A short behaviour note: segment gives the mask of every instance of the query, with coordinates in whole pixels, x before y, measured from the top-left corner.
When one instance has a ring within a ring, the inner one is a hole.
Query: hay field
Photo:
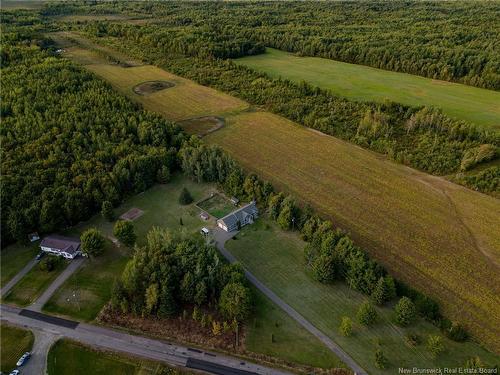
[[[349,231],[352,237],[399,278],[439,299],[447,316],[465,321],[472,331],[498,351],[500,347],[500,235],[498,228],[500,200],[468,190],[445,180],[425,174],[387,160],[381,156],[353,145],[297,125],[281,117],[265,112],[241,113],[227,120],[226,127],[205,137],[207,142],[221,145],[245,167],[311,205],[332,219],[335,224]]]
[[[328,59],[311,57],[298,57],[290,53],[268,48],[265,54],[250,56],[235,60],[235,62],[266,73],[273,77],[282,77],[297,82],[305,81],[321,88],[330,90],[335,94],[359,101],[372,101],[381,102],[387,99],[413,106],[425,105],[439,107],[450,116],[492,129],[500,130],[500,92],[465,85],[426,78],[409,74],[393,72],[355,64],[351,64]]]

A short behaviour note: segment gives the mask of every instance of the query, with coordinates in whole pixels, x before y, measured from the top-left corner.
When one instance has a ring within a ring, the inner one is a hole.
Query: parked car
[[[16,364],[17,366],[21,366],[27,361],[31,354],[30,352],[25,352],[20,358]]]
[[[43,252],[38,253],[36,257],[36,260],[40,260],[45,254],[45,252],[41,251]]]
[[[20,371],[16,369],[17,370],[13,370],[9,375],[19,375],[20,373]]]

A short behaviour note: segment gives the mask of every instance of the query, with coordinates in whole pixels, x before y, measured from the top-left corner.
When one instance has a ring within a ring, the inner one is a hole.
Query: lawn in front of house
[[[88,346],[66,339],[61,339],[54,344],[49,352],[47,360],[47,371],[48,375],[85,375],[89,374],[128,375],[132,375],[139,374],[143,375],[168,373],[172,375],[177,375],[188,372],[182,372],[159,363],[112,352],[96,350]]]
[[[236,209],[235,205],[228,199],[224,196],[220,194],[214,194],[213,196],[206,199],[196,204],[211,215],[219,219],[227,215]]]
[[[34,266],[5,296],[2,296],[2,300],[8,303],[12,303],[23,307],[32,304],[59,275],[66,267],[70,263],[62,257],[58,263],[57,261],[55,268],[50,271],[42,270],[39,263]],[[45,255],[49,257],[54,255]]]
[[[31,331],[23,329],[3,323],[0,326],[0,340],[1,344],[0,353],[0,370],[3,373],[8,373],[16,368],[16,363],[25,351],[31,351],[35,337]]]
[[[38,244],[30,245],[16,243],[6,247],[0,252],[1,260],[1,270],[0,274],[1,286],[2,287],[13,278],[16,274],[20,272],[25,265],[40,251]]]
[[[351,289],[344,282],[337,282],[331,286],[314,281],[304,267],[303,252],[305,244],[296,233],[282,231],[276,224],[265,217],[261,217],[255,224],[244,227],[234,240],[229,240],[225,246],[242,264],[260,280],[319,329],[333,339],[367,371],[374,374],[389,373],[376,368],[374,362],[374,354],[377,348],[381,348],[391,364],[389,372],[399,367],[452,367],[463,366],[468,358],[479,356],[484,363],[492,365],[498,362],[498,356],[488,352],[473,342],[457,343],[445,338],[444,343],[446,351],[435,360],[426,348],[425,343],[429,335],[443,335],[438,328],[420,319],[408,328],[399,327],[393,323],[393,311],[390,307],[378,308],[379,322],[369,329],[356,323],[356,313],[360,305],[369,298]],[[352,337],[345,337],[339,334],[340,319],[344,316],[350,317],[354,325],[354,333]],[[410,333],[417,333],[423,342],[416,346],[411,346],[406,343],[405,336]]]

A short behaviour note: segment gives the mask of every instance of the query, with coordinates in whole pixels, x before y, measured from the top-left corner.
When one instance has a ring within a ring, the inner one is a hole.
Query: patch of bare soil
[[[133,221],[143,215],[144,211],[138,208],[132,208],[120,216],[120,219],[129,221]]]
[[[192,118],[185,120],[179,122],[179,124],[187,133],[197,135],[200,137],[202,137],[218,130],[224,126],[224,118],[215,116],[204,116],[200,117]]]
[[[134,87],[133,90],[136,94],[144,96],[153,94],[153,93],[169,88],[173,87],[176,85],[172,82],[168,81],[147,81],[149,82],[144,82]]]

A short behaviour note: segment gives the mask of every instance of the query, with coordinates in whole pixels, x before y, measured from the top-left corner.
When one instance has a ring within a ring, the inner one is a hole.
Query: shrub
[[[434,358],[435,358],[445,350],[443,340],[441,336],[434,335],[430,335],[428,339],[426,347]]]
[[[377,320],[378,316],[377,312],[374,307],[370,302],[364,302],[360,307],[357,313],[357,318],[358,322],[362,324],[367,326],[371,325]]]
[[[88,256],[97,256],[101,254],[104,249],[105,240],[103,236],[100,231],[95,228],[90,228],[84,232],[81,236],[81,246],[82,252]]]
[[[171,178],[171,175],[170,171],[167,166],[163,166],[158,170],[157,175],[157,179],[158,183],[165,184],[169,182]]]
[[[408,345],[412,347],[419,345],[420,345],[421,341],[421,337],[417,334],[413,333],[409,333],[405,336],[405,340]]]
[[[350,318],[344,316],[343,318],[342,316],[340,327],[339,325],[339,330],[342,335],[346,337],[348,337],[352,335],[352,322]]]
[[[49,272],[53,271],[60,262],[62,262],[62,258],[55,256],[48,255],[39,262],[39,266],[40,270],[44,271]]]
[[[221,323],[220,323],[217,321],[213,321],[212,324],[212,332],[214,336],[218,336],[222,334],[223,330]]]
[[[180,196],[179,197],[179,202],[181,205],[185,205],[189,204],[193,202],[193,199],[190,193],[187,188],[184,187],[181,192]]]
[[[114,220],[114,215],[112,203],[109,201],[103,201],[101,208],[101,214],[103,217],[104,218],[110,222]]]
[[[377,368],[382,370],[387,368],[388,364],[388,361],[383,352],[381,349],[377,349],[375,353],[375,365]]]
[[[395,311],[396,317],[395,315],[396,322],[402,326],[406,326],[410,324],[415,320],[416,316],[416,310],[415,306],[411,300],[407,297],[402,297],[399,301],[395,307]]]
[[[128,246],[134,245],[136,238],[133,225],[130,221],[125,221],[121,220],[116,222],[114,226],[113,233],[119,241]]]
[[[447,335],[450,339],[454,341],[461,342],[466,341],[468,338],[468,334],[464,327],[462,326],[458,323],[454,322],[451,327],[447,330]]]
[[[467,360],[464,365],[464,368],[469,369],[477,369],[482,368],[485,366],[479,357],[472,357]]]

